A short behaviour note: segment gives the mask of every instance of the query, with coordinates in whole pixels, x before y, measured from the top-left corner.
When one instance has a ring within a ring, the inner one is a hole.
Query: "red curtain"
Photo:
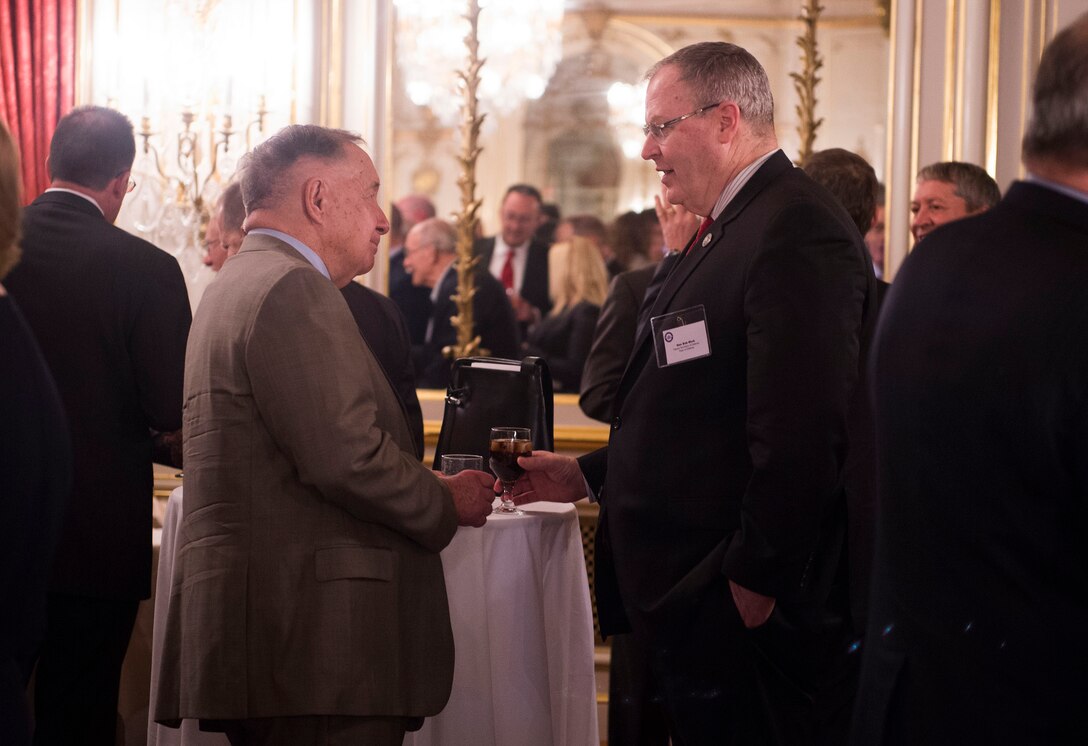
[[[74,105],[76,34],[76,0],[0,0],[0,117],[7,125],[20,149],[25,202],[31,201],[48,186],[49,180],[46,166],[49,144],[57,122]]]

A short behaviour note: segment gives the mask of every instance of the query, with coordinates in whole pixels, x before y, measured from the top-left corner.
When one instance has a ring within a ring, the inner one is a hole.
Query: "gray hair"
[[[441,253],[452,253],[456,252],[457,236],[456,229],[448,222],[440,218],[429,218],[416,224],[409,233],[417,233],[424,245],[433,245]]]
[[[278,204],[289,187],[283,178],[284,173],[299,160],[305,157],[313,157],[331,162],[345,157],[345,145],[354,145],[363,143],[361,136],[351,132],[314,125],[290,125],[282,129],[251,152],[240,165],[244,169],[241,179],[241,188],[246,214]]]
[[[754,56],[741,47],[725,42],[701,42],[684,47],[656,63],[645,75],[648,81],[666,66],[675,65],[680,69],[680,79],[691,87],[696,105],[705,106],[724,101],[734,101],[745,119],[758,134],[766,134],[774,128],[774,110],[773,97],[766,71]]]
[[[230,183],[219,198],[219,208],[221,212],[221,230],[232,232],[241,232],[246,216],[240,182],[235,181]]]
[[[975,164],[953,161],[932,163],[919,171],[917,181],[939,181],[955,185],[955,194],[965,200],[967,211],[974,212],[982,208],[989,209],[997,204],[1001,197],[1000,190],[995,180],[983,169]]]
[[[1033,112],[1023,140],[1023,155],[1025,159],[1040,158],[1057,158],[1081,168],[1088,168],[1088,13],[1081,16],[1057,35],[1047,46],[1042,55],[1033,91]]]

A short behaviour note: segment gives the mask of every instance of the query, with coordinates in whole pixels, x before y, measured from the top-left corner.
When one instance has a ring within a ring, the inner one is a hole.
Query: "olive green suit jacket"
[[[403,407],[361,336],[340,292],[293,248],[269,235],[250,235],[205,294],[190,335],[185,370],[184,421],[185,451],[184,514],[177,543],[173,592],[166,624],[155,719],[170,725],[180,718],[235,719],[298,715],[423,716],[438,713],[448,699],[452,679],[453,645],[439,551],[451,540],[458,523],[449,490],[417,460]]]

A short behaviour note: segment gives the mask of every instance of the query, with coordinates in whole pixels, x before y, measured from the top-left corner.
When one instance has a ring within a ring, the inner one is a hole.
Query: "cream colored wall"
[[[1030,112],[1030,89],[1043,47],[1056,32],[1088,9],[1088,0],[897,0],[893,3],[890,131],[888,150],[891,162],[887,218],[888,277],[892,277],[910,250],[909,203],[914,187],[914,176],[921,167],[939,160],[966,160],[985,167],[1003,190],[1023,173],[1020,161],[1020,144]]]

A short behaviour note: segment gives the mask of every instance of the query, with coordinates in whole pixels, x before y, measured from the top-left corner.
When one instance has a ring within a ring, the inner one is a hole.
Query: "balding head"
[[[246,212],[246,230],[273,229],[288,234],[308,247],[321,258],[334,284],[341,287],[372,268],[380,236],[388,232],[389,224],[377,201],[381,184],[372,160],[359,146],[360,139],[352,133],[313,125],[291,125],[256,147],[245,165],[241,183]]]

